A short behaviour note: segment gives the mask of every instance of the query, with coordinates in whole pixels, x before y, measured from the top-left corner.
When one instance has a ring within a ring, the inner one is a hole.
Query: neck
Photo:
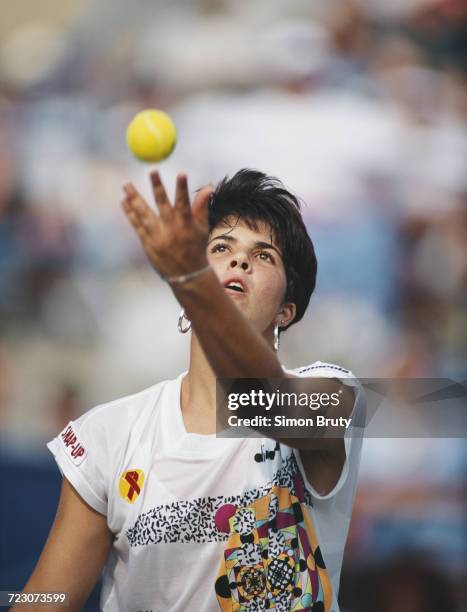
[[[181,409],[185,427],[188,433],[210,434],[215,432],[216,426],[216,380],[214,372],[211,367],[195,334],[192,332],[191,337],[189,371],[182,381],[181,392]]]
[[[191,406],[193,407],[197,406],[206,411],[214,413],[215,409],[216,377],[207,359],[195,334],[192,332],[191,340],[189,368],[187,375],[183,381],[182,388],[185,386],[185,391],[189,397]]]
[[[190,354],[189,369],[182,382],[181,391],[181,409],[186,430],[190,433],[199,433],[206,434],[215,432],[216,428],[216,376],[197,338],[195,333],[191,332]]]

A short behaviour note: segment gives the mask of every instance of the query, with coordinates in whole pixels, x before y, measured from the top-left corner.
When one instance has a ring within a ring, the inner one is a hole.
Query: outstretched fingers
[[[208,226],[208,207],[209,201],[214,190],[214,187],[211,185],[207,185],[198,190],[193,203],[192,212],[193,216],[197,222],[204,226]]]
[[[156,205],[163,220],[167,217],[172,207],[171,206],[164,186],[160,178],[159,172],[157,170],[150,172],[150,179]]]
[[[125,192],[128,206],[144,228],[150,234],[155,232],[157,227],[157,217],[154,212],[132,184],[133,183],[126,183],[123,188]]]
[[[189,196],[187,175],[184,173],[179,173],[177,177],[176,184],[175,199],[174,208],[182,214],[186,218],[191,216],[190,198]]]
[[[134,210],[130,202],[130,200],[127,195],[122,201],[122,207],[125,214],[127,218],[136,232],[141,241],[144,243],[148,236],[148,232],[142,223],[139,217]]]

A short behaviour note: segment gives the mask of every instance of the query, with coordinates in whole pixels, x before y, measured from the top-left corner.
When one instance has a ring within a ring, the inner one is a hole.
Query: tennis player
[[[170,287],[183,309],[178,324],[181,333],[191,330],[189,369],[172,380],[161,381],[140,392],[93,408],[68,426],[48,445],[64,477],[57,514],[46,544],[24,592],[51,591],[66,592],[69,609],[80,610],[103,570],[101,608],[105,611],[197,612],[270,610],[338,612],[338,594],[341,566],[357,481],[362,438],[350,435],[351,426],[339,437],[310,435],[282,438],[262,426],[253,437],[216,436],[216,379],[256,377],[281,380],[304,377],[308,393],[323,392],[323,379],[329,397],[340,398],[330,410],[334,420],[355,418],[364,408],[363,390],[350,371],[336,365],[316,362],[289,372],[278,359],[279,334],[303,318],[315,285],[317,265],[313,246],[301,217],[299,201],[276,179],[254,170],[242,170],[214,188],[202,188],[191,206],[186,175],[178,174],[173,204],[169,199],[157,171],[150,174],[158,212],[152,210],[131,183],[124,185],[123,210],[141,242],[151,264]],[[154,360],[163,359],[154,337]],[[293,414],[313,415],[308,405]],[[231,413],[248,417],[248,407]]]

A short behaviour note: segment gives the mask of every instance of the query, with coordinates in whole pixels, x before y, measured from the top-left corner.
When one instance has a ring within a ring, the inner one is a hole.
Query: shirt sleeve
[[[366,410],[366,401],[365,392],[360,382],[351,371],[337,365],[318,361],[310,365],[292,371],[296,376],[309,377],[335,378],[354,390],[355,398],[354,404],[350,415],[351,423],[344,433],[345,461],[339,478],[333,489],[325,495],[320,494],[311,484],[306,477],[299,449],[293,449],[298,464],[307,486],[314,497],[322,500],[329,499],[339,492],[347,480],[352,462],[359,463]]]
[[[52,440],[47,444],[47,448],[51,451],[63,476],[68,480],[82,498],[94,509],[102,514],[107,515],[108,487],[109,479],[107,469],[108,463],[105,430],[102,419],[98,418],[99,412],[99,406],[71,422]]]

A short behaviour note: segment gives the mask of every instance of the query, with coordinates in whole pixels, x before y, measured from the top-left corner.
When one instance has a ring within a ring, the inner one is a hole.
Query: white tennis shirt
[[[151,612],[288,611],[338,612],[337,598],[342,560],[356,487],[362,439],[351,435],[349,427],[345,436],[346,461],[338,483],[329,494],[322,496],[307,482],[298,451],[267,438],[223,438],[186,432],[179,402],[183,372],[176,379],[164,381],[138,393],[95,407],[70,424],[48,445],[62,473],[90,506],[106,516],[114,541],[103,575],[101,607],[105,612]],[[365,409],[363,388],[349,371],[335,365],[317,362],[293,371],[296,375],[338,378],[358,391],[353,416]]]

